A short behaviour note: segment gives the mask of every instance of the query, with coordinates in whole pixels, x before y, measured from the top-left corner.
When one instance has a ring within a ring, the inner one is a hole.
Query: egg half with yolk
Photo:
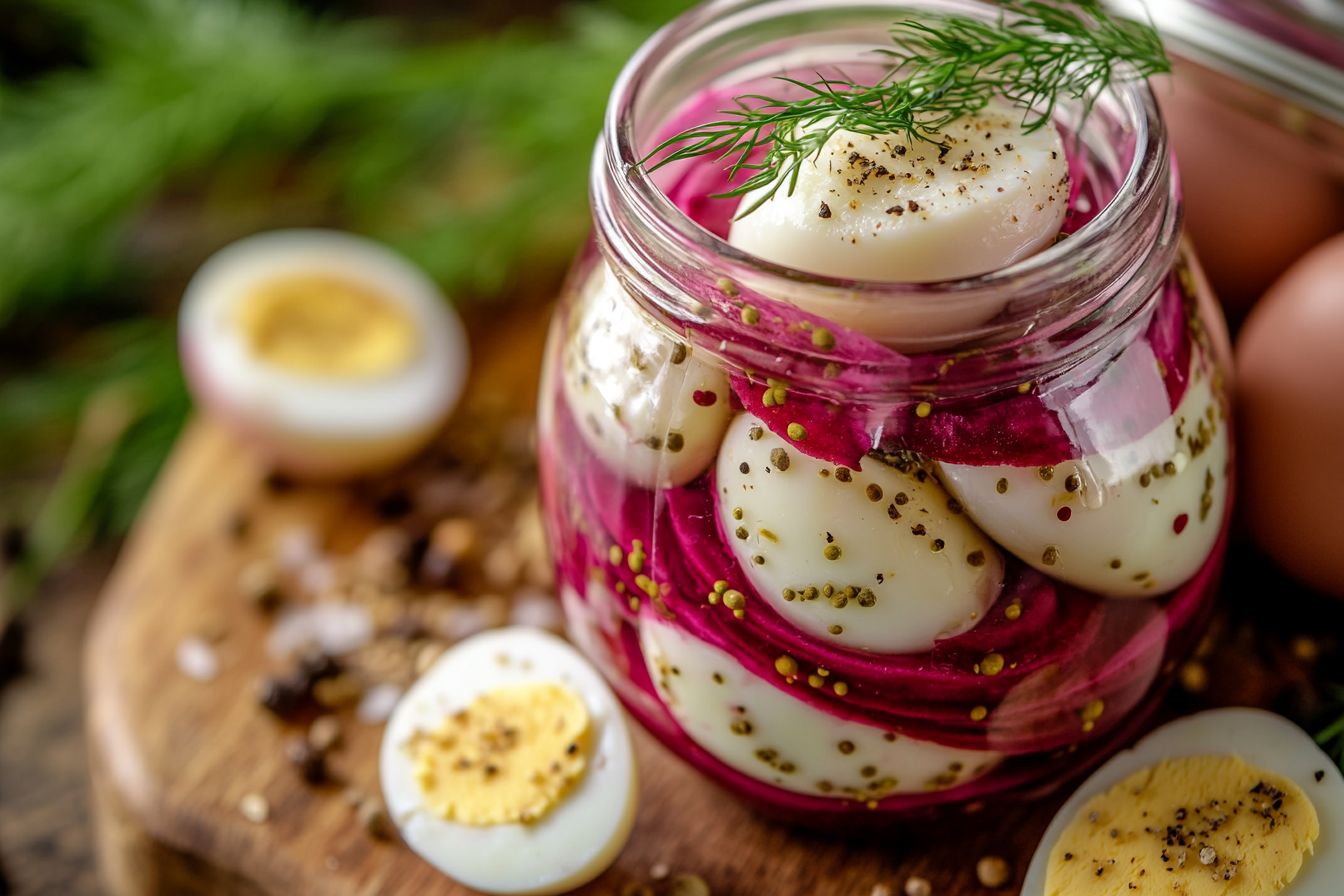
[[[1022,891],[1023,896],[1169,896],[1255,896],[1282,891],[1287,896],[1330,896],[1339,892],[1344,875],[1344,776],[1303,730],[1280,716],[1248,707],[1207,711],[1169,723],[1101,766],[1060,809],[1033,857]]]
[[[615,859],[629,836],[636,808],[636,769],[630,733],[616,699],[595,668],[566,642],[537,628],[513,627],[481,633],[452,647],[412,686],[395,709],[383,737],[379,761],[382,790],[393,820],[411,849],[448,876],[475,890],[500,894],[552,894],[576,888],[600,875]]]
[[[199,269],[186,290],[179,320],[179,339],[186,376],[197,400],[240,432],[275,468],[307,478],[342,478],[389,469],[425,446],[460,397],[467,373],[467,344],[461,323],[436,286],[407,260],[377,243],[349,234],[314,229],[262,233],[235,243],[215,254]]]

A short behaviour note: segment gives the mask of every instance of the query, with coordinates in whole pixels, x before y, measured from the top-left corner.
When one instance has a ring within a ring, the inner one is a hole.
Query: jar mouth
[[[1043,329],[1067,328],[1099,311],[1140,293],[1144,299],[1157,288],[1174,258],[1179,231],[1179,204],[1164,127],[1153,92],[1145,83],[1126,81],[1103,90],[1076,140],[1082,141],[1103,126],[1124,137],[1124,145],[1109,144],[1115,192],[1095,215],[1063,241],[1001,269],[964,278],[924,283],[863,281],[816,274],[771,262],[735,247],[691,218],[671,200],[640,163],[671,111],[694,96],[695,89],[671,99],[659,95],[699,52],[741,41],[764,23],[816,8],[818,0],[723,0],[698,7],[662,28],[630,59],[613,90],[594,167],[594,204],[601,237],[609,239],[623,226],[600,207],[611,200],[622,204],[632,224],[659,244],[656,252],[678,270],[711,263],[720,274],[760,284],[775,284],[781,292],[800,287],[824,291],[880,309],[898,301],[905,310],[957,308],[1004,297],[1008,314],[958,335],[957,345],[1001,345],[1029,332],[1038,339]],[[1000,13],[993,8],[972,0],[871,0],[827,6],[828,10],[847,9],[890,24],[909,14],[952,12],[992,19]],[[910,354],[949,347],[945,339],[899,345],[900,350]],[[671,312],[664,290],[654,289],[654,303]],[[659,106],[664,120],[649,122]],[[714,81],[697,84],[702,91]]]

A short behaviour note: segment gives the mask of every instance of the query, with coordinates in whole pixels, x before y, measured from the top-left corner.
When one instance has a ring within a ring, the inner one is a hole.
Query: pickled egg
[[[1338,458],[1344,441],[1344,299],[1344,238],[1342,234],[1318,246],[1290,269],[1255,306],[1238,336],[1237,349],[1239,430],[1244,491],[1243,518],[1251,535],[1276,562],[1303,582],[1326,593],[1344,598],[1344,467]]]
[[[408,261],[377,243],[349,234],[315,229],[263,233],[234,243],[212,256],[198,271],[186,289],[179,319],[180,348],[187,379],[197,401],[239,432],[276,468],[304,477],[341,478],[385,470],[408,458],[429,441],[461,395],[467,371],[467,344],[461,323],[436,286]]]
[[[741,414],[730,424],[716,466],[716,504],[720,530],[753,587],[772,608],[800,629],[825,641],[886,654],[928,650],[936,641],[971,629],[999,595],[1004,569],[1002,554],[928,471],[912,466],[902,469],[869,457],[860,472],[811,458],[749,414]]]
[[[1166,724],[1106,763],[1080,786],[1056,815],[1034,855],[1021,892],[1025,896],[1108,896],[1183,893],[1193,896],[1282,892],[1287,896],[1329,896],[1338,892],[1344,873],[1344,776],[1306,732],[1282,717],[1256,709],[1234,708],[1207,711]]]
[[[1188,388],[1173,413],[1152,431],[1121,447],[1049,466],[939,464],[940,477],[983,531],[1004,548],[1048,576],[1112,597],[1141,597],[1167,593],[1194,575],[1213,551],[1226,512],[1229,452],[1228,426],[1213,390],[1212,373],[1203,368],[1197,355],[1192,361]],[[1155,358],[1146,342],[1131,345],[1103,374],[1095,389],[1102,397],[1110,387],[1143,394],[1147,403],[1168,401]],[[1096,415],[1105,418],[1105,401],[1092,399]]]
[[[470,888],[497,894],[551,894],[573,889],[595,878],[613,862],[629,836],[636,810],[636,769],[629,729],[615,696],[592,665],[564,641],[539,629],[515,627],[481,633],[452,646],[409,690],[393,712],[382,741],[379,764],[383,794],[392,818],[408,846],[436,868]]]
[[[603,461],[627,481],[646,487],[681,486],[703,473],[711,463],[731,413],[729,379],[721,369],[696,357],[696,350],[640,310],[608,267],[602,266],[577,300],[571,319],[572,332],[562,348],[562,381],[565,398],[586,441]]]
[[[792,193],[785,186],[768,199],[762,190],[744,195],[727,239],[732,245],[772,262],[815,274],[871,282],[929,282],[964,278],[999,270],[1050,246],[1061,230],[1070,194],[1068,164],[1059,133],[1051,122],[1030,134],[1022,127],[1022,112],[997,99],[984,110],[944,126],[941,136],[948,148],[896,134],[878,136],[839,130],[815,155],[803,161]],[[942,302],[933,307],[900,302],[882,309],[822,290],[800,289],[775,296],[896,347],[927,345],[923,340],[956,336],[996,315],[1002,304]]]
[[[745,775],[796,793],[867,802],[893,794],[945,789],[972,780],[1000,763],[1001,753],[948,747],[858,721],[839,718],[788,693],[788,688],[808,688],[807,674],[793,657],[780,657],[780,682],[764,682],[727,653],[650,616],[641,618],[641,644],[648,669],[661,701],[688,737],[723,763]],[[846,685],[828,676],[824,686],[840,692]],[[784,672],[794,672],[791,684]]]

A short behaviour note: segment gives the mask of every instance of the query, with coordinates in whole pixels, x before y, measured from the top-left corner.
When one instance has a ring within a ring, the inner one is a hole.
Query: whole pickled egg
[[[1241,461],[1245,495],[1242,512],[1251,535],[1272,558],[1295,577],[1314,588],[1344,598],[1344,346],[1344,237],[1342,233],[1317,246],[1289,269],[1256,305],[1239,334],[1236,350]]]

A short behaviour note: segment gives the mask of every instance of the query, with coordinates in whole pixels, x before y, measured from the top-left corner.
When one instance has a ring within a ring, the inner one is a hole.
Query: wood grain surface
[[[261,542],[296,522],[316,526],[334,550],[352,550],[378,522],[348,487],[267,488],[264,470],[221,427],[202,419],[187,430],[107,585],[85,643],[87,716],[100,862],[106,884],[116,896],[175,894],[314,894],[333,896],[466,893],[396,840],[375,840],[357,824],[341,790],[350,784],[377,793],[377,752],[382,726],[346,723],[344,744],[330,758],[331,784],[308,786],[284,759],[283,742],[298,730],[257,707],[252,684],[276,665],[265,653],[267,619],[241,606],[234,585],[247,553],[226,536],[227,521],[244,506],[254,523],[250,538]],[[1014,893],[1035,845],[1064,794],[1038,803],[957,818],[905,832],[817,833],[765,819],[699,775],[641,731],[636,732],[641,798],[634,834],[615,865],[581,892],[614,896],[666,896],[670,879],[653,880],[655,866],[703,877],[713,893],[747,896],[869,896],[880,883],[899,895],[911,874],[929,879],[935,896],[988,896],[974,875],[977,859],[986,854],[1002,855],[1014,869],[1011,883],[997,893]],[[473,329],[479,358],[472,382],[489,381],[525,412],[531,407],[544,327],[535,322]],[[221,674],[208,684],[189,679],[177,667],[174,648],[183,638],[214,630]],[[244,818],[237,805],[247,793],[263,794],[272,810],[261,825]]]
[[[258,524],[276,529],[301,520],[322,525],[335,543],[354,543],[375,522],[349,515],[349,498],[340,488],[307,488],[275,498],[265,494],[261,472],[226,432],[207,422],[197,422],[185,435],[101,599],[86,646],[86,690],[100,860],[107,884],[116,896],[175,894],[448,894],[465,892],[397,842],[376,841],[356,825],[340,791],[347,782],[376,792],[380,726],[347,725],[345,747],[332,756],[333,785],[307,786],[284,759],[282,743],[292,731],[250,700],[252,680],[274,665],[265,652],[265,619],[239,610],[234,583],[240,559],[225,537],[223,524],[242,497],[265,507]],[[1004,855],[1020,873],[1055,805],[1025,806],[1009,817],[959,819],[912,834],[850,838],[797,830],[761,818],[637,730],[641,794],[636,827],[616,865],[582,892],[619,895],[628,885],[649,882],[653,865],[701,875],[716,894],[868,894],[882,881],[899,891],[909,873],[930,878],[938,895],[988,893],[975,881],[975,860],[986,852]],[[185,677],[175,664],[174,645],[218,620],[228,614],[228,631],[217,647],[223,671],[206,684]],[[272,808],[269,822],[254,825],[239,814],[238,801],[249,792],[263,794]]]
[[[10,644],[0,643],[0,896],[97,896],[100,892],[95,868],[82,707],[79,650],[89,615],[116,554],[108,547],[88,553],[47,581],[16,627],[9,630]]]

